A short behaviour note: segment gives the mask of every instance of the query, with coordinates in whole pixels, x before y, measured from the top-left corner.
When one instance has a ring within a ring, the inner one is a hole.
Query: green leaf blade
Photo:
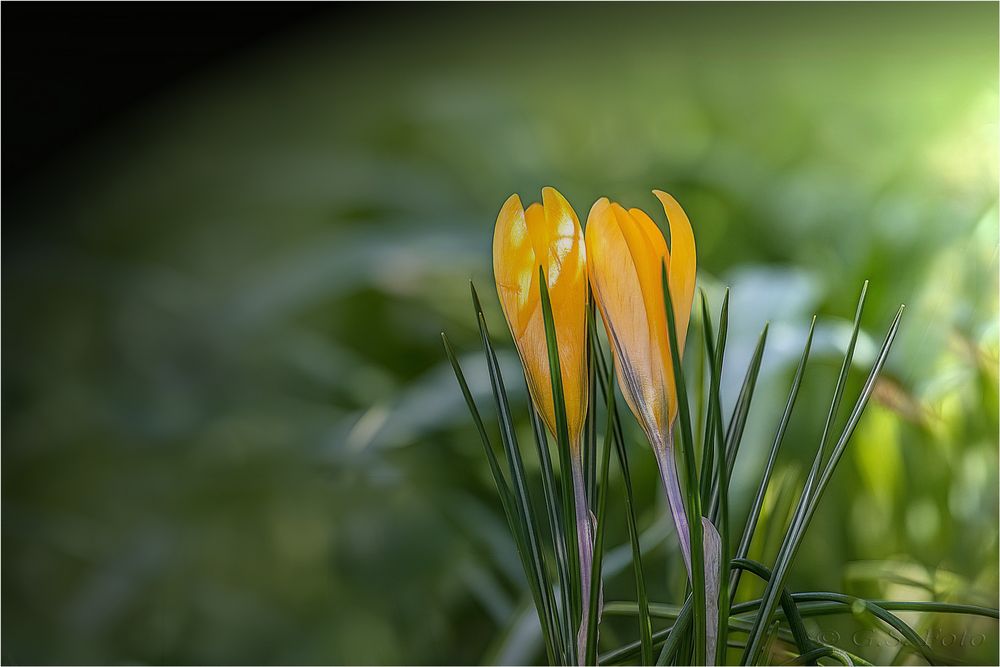
[[[501,431],[501,438],[508,462],[511,485],[511,495],[515,512],[528,555],[525,567],[526,574],[537,609],[549,661],[554,661],[556,641],[552,631],[556,627],[555,614],[555,604],[544,561],[537,525],[531,503],[525,471],[517,440],[500,367],[492,345],[479,298],[474,286],[470,284],[479,327],[481,340],[485,353]]]
[[[694,458],[692,428],[685,382],[678,341],[674,311],[668,282],[666,262],[661,265],[661,281],[666,315],[680,426],[681,442],[678,449],[684,461],[687,474],[686,494],[687,498],[686,509],[688,523],[694,623],[694,663],[700,665],[706,664],[706,598],[701,504],[698,483],[699,478]]]

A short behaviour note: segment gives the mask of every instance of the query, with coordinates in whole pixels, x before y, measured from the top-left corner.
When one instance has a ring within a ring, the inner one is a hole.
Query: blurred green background
[[[708,5],[513,5],[386,7],[377,21],[318,20],[280,34],[162,91],[63,157],[34,188],[5,189],[2,530],[4,663],[437,663],[528,662],[541,659],[523,580],[474,428],[442,353],[439,332],[449,332],[487,416],[494,415],[468,294],[470,277],[483,295],[519,416],[524,417],[524,390],[492,285],[490,245],[496,212],[512,191],[532,202],[545,184],[557,186],[583,218],[599,195],[644,208],[662,222],[650,189],[666,188],[685,206],[696,232],[700,280],[715,304],[724,285],[733,298],[724,401],[731,405],[761,326],[772,328],[730,501],[740,526],[763,462],[812,313],[820,314],[814,357],[765,508],[770,526],[787,509],[818,439],[861,283],[871,279],[863,335],[846,400],[852,401],[899,302],[909,306],[886,375],[811,527],[791,576],[792,588],[997,605],[998,569],[997,4]],[[653,600],[678,601],[684,576],[650,456],[632,424],[631,452]],[[972,662],[997,661],[996,621],[906,615],[941,653]],[[617,476],[610,510],[607,600],[635,599]],[[634,639],[634,622],[616,618],[601,635],[603,649]],[[838,632],[849,649],[857,623],[830,618],[810,631]],[[762,529],[754,554],[773,561],[777,537]],[[872,660],[890,660],[895,646],[853,647]]]

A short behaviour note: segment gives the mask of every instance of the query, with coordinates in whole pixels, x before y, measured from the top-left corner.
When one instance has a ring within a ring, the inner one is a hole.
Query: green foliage
[[[699,283],[717,314],[724,286],[731,287],[730,324],[720,394],[723,417],[729,422],[765,320],[771,325],[729,490],[733,547],[758,491],[814,313],[818,314],[808,360],[744,557],[772,566],[816,448],[852,326],[849,313],[863,279],[872,281],[844,400],[858,396],[896,304],[907,303],[906,318],[849,447],[810,522],[784,586],[788,591],[840,591],[895,611],[950,660],[989,665],[998,662],[996,619],[885,606],[886,599],[997,607],[998,506],[997,7],[989,3],[727,4],[449,6],[446,19],[394,10],[377,27],[322,21],[246,51],[150,97],[59,158],[28,187],[4,192],[3,661],[11,663],[528,664],[546,659],[530,585],[477,427],[440,345],[446,329],[498,460],[504,452],[477,320],[469,317],[467,279],[491,285],[487,250],[502,197],[555,184],[581,215],[602,194],[631,205],[648,201],[652,186],[670,190],[692,219],[699,252]],[[676,538],[664,522],[654,461],[621,402],[607,502],[605,600],[637,600],[634,548],[652,605],[685,600]],[[533,416],[498,309],[485,288],[482,295],[542,536],[542,553],[551,554],[541,452],[531,445]],[[878,665],[892,662],[900,645],[838,603],[798,602],[809,635],[876,633],[857,653]],[[640,619],[605,615],[598,653],[608,654],[643,636]],[[734,617],[750,628],[745,604],[761,598],[765,583],[746,573],[732,591]],[[693,328],[684,371],[695,379],[700,349]],[[783,622],[773,646],[797,650]],[[650,633],[664,643],[666,621],[653,618]],[[826,603],[839,612],[812,616],[809,608]]]
[[[728,664],[728,647],[743,648],[742,665],[774,662],[783,634],[780,618],[776,618],[779,605],[797,652],[785,664],[813,664],[821,658],[833,658],[845,664],[869,664],[864,659],[840,647],[809,638],[799,603],[832,602],[847,606],[856,617],[869,616],[894,631],[902,641],[933,665],[943,661],[918,632],[878,602],[833,592],[789,593],[786,578],[811,520],[867,404],[899,329],[903,308],[898,311],[847,421],[828,458],[826,452],[856,347],[868,284],[863,285],[851,334],[815,456],[773,569],[745,557],[760,518],[760,511],[779,448],[798,395],[815,332],[816,318],[812,320],[783,414],[735,558],[729,554],[729,479],[759,372],[767,329],[762,333],[727,430],[721,420],[720,383],[729,323],[729,291],[723,296],[719,333],[715,336],[704,291],[701,300],[702,333],[709,367],[708,410],[700,463],[710,470],[698,472],[673,308],[664,263],[661,278],[678,405],[679,449],[686,467],[685,502],[690,531],[692,585],[681,607],[650,604],[644,584],[633,502],[616,408],[614,383],[596,335],[592,307],[588,311],[590,367],[600,373],[590,383],[602,385],[607,423],[600,469],[588,471],[598,483],[594,570],[584,574],[568,553],[573,549],[554,547],[559,572],[574,571],[570,584],[578,589],[564,596],[561,615],[544,573],[545,558],[538,554],[538,532],[526,493],[517,498],[517,522],[511,524],[523,553],[526,535],[530,558],[523,557],[550,660],[575,663],[574,628],[580,627],[581,616],[572,600],[579,599],[580,576],[590,576],[589,616],[582,658],[585,664],[615,664],[639,654],[642,664],[650,664],[654,646],[663,644],[657,664]],[[616,440],[625,480],[627,514],[638,597],[636,604],[608,603],[603,609],[604,614],[635,610],[640,620],[640,639],[597,656],[597,643],[603,614],[598,604],[603,586],[602,568],[607,521],[608,471],[612,440]],[[706,573],[702,555],[701,501],[709,476],[717,481],[712,487],[717,528],[721,533],[721,554],[715,578],[722,583],[718,592],[719,645],[715,655],[706,655]],[[571,516],[573,497],[566,498],[567,455],[569,449],[557,338],[544,273],[540,273],[540,287],[557,427],[564,500],[563,518]],[[503,434],[510,431],[510,413],[496,358],[486,332],[481,306],[474,289],[473,298],[481,330]],[[742,570],[750,571],[766,583],[762,598],[751,604],[731,605]],[[446,350],[483,440],[494,476],[499,470],[482,421],[454,355],[445,339]],[[516,489],[526,488],[515,439],[505,435],[505,447]],[[559,531],[550,483],[544,480],[553,545],[557,545]],[[675,621],[669,628],[652,634],[649,620],[652,611]],[[509,493],[501,478],[496,481],[508,519]],[[536,436],[543,450],[547,448],[537,414],[533,412]],[[974,606],[933,608],[944,613],[964,613]],[[729,631],[747,633],[746,641],[729,641]],[[921,601],[892,601],[907,608],[919,608]],[[551,633],[554,627],[561,628],[561,648]],[[552,477],[551,464],[544,463],[543,478]],[[997,617],[996,609],[985,609],[984,615]],[[596,455],[584,460],[596,468]],[[566,532],[566,544],[579,537]],[[600,406],[593,402],[589,408],[595,415]],[[749,621],[739,616],[751,612]]]
[[[693,665],[707,665],[706,646],[706,576],[704,563],[703,532],[700,490],[697,483],[700,477],[697,471],[694,452],[695,448],[685,381],[675,322],[675,314],[668,282],[666,262],[661,266],[661,278],[673,371],[678,407],[679,438],[677,438],[677,450],[684,462],[687,474],[684,488],[686,497],[685,508],[687,515],[690,544],[691,580],[694,622],[694,646]],[[719,464],[725,463],[720,457]]]
[[[614,433],[615,408],[614,383],[606,382],[607,390],[605,401],[608,414],[604,440],[602,461],[600,466],[601,478],[597,502],[598,510],[596,514],[596,530],[593,567],[591,577],[590,599],[588,601],[590,612],[589,618],[594,619],[588,629],[584,664],[597,664],[597,642],[600,611],[600,599],[602,595],[602,569],[606,528],[608,488],[608,478],[610,455]]]
[[[590,574],[582,572],[578,551],[575,547],[578,539],[583,539],[575,532],[575,501],[569,479],[570,461],[570,445],[558,345],[545,274],[539,267],[539,282],[541,293],[541,305],[543,314],[557,433],[557,447],[562,475],[562,522],[566,546],[567,568],[569,572],[569,608],[564,610],[566,625],[571,628],[569,645],[563,648],[571,664],[578,662],[572,658],[578,653],[575,647],[576,630],[580,627],[583,606],[588,603],[582,599],[581,579]]]
[[[724,297],[720,317],[719,338],[713,343],[712,327],[705,294],[701,293],[702,316],[705,332],[704,340],[712,377],[709,392],[709,415],[713,423],[705,431],[706,450],[711,451],[715,447],[717,461],[722,462],[728,460],[723,437],[719,391],[726,338],[728,330],[729,293],[727,289]],[[717,655],[708,657],[716,664],[725,664],[728,644],[728,624],[730,600],[729,585],[730,558],[729,537],[729,509],[728,505],[729,479],[728,465],[715,465],[719,502],[718,525],[721,541],[718,612],[719,634]],[[710,471],[711,466],[706,464]]]
[[[626,523],[631,551],[631,562],[634,575],[639,627],[639,645],[642,664],[648,665],[653,663],[653,645],[648,596],[643,569],[639,530],[637,524],[634,494],[624,437],[617,411],[614,389],[615,381],[611,371],[611,365],[606,362],[598,344],[594,318],[591,313],[590,323],[592,340],[602,389],[608,397],[606,405],[613,418],[613,428],[612,433],[621,474],[625,507]]]

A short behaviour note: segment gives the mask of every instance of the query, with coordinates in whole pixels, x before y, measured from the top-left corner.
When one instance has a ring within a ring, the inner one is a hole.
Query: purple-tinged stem
[[[571,455],[571,469],[573,481],[577,535],[579,555],[581,586],[581,620],[577,636],[578,644],[578,664],[583,665],[585,661],[586,641],[590,619],[589,613],[594,541],[593,525],[585,488],[582,460],[582,450],[578,446],[573,448]]]
[[[691,564],[689,526],[683,500],[674,453],[672,427],[664,437],[658,435],[650,438],[659,469],[677,534],[680,541],[682,554],[689,580],[691,580]],[[718,632],[718,618],[719,570],[721,559],[721,539],[714,525],[707,518],[702,517],[705,578],[706,622],[706,656],[711,663],[715,661]]]

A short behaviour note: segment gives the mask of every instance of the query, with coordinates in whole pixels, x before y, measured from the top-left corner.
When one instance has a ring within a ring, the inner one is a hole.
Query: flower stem
[[[571,459],[571,469],[573,481],[578,548],[579,552],[581,592],[581,619],[577,637],[578,649],[577,655],[579,664],[583,665],[585,661],[586,640],[589,622],[589,608],[594,544],[592,519],[586,494],[586,487],[582,462],[582,450],[579,446],[572,448]]]
[[[672,429],[669,429],[665,437],[649,437],[657,461],[671,513],[681,545],[681,551],[690,582],[691,578],[691,551],[688,522],[674,454]],[[706,517],[701,517],[703,532],[705,602],[706,610],[706,656],[709,663],[714,663],[718,630],[719,565],[721,558],[721,539],[714,525]]]

